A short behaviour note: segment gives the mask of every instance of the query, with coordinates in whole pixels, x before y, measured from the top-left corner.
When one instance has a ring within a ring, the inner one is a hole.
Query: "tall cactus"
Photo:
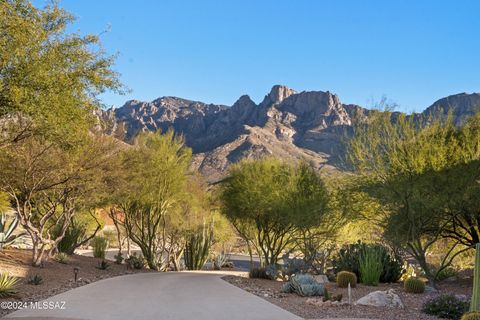
[[[202,269],[204,265],[208,258],[210,248],[213,243],[213,226],[204,224],[203,227],[198,230],[187,237],[184,255],[185,265],[189,270],[198,270]]]
[[[470,311],[480,311],[480,243],[476,243],[476,248],[475,262],[474,277],[473,290],[470,308]]]
[[[8,226],[7,225],[7,217],[5,213],[0,214],[0,251],[6,245],[8,245],[12,243],[15,239],[22,235],[23,234],[13,235],[13,233],[18,225],[18,217],[16,217],[12,220]]]

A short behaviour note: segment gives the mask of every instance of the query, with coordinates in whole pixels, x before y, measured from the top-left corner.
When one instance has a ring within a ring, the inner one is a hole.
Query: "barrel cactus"
[[[480,312],[476,311],[472,311],[464,314],[461,318],[461,320],[480,320]]]
[[[404,288],[407,293],[413,293],[417,294],[424,293],[425,289],[425,283],[421,280],[417,278],[413,277],[411,277],[404,281]]]
[[[357,281],[357,277],[355,273],[347,271],[342,271],[338,273],[336,278],[337,286],[341,288],[347,288],[349,283],[352,288],[356,287]]]

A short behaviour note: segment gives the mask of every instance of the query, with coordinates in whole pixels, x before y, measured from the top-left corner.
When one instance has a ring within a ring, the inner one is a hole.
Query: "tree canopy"
[[[118,79],[118,74],[112,70],[114,56],[108,56],[102,48],[98,35],[82,35],[68,32],[67,27],[74,21],[74,17],[62,9],[54,2],[44,9],[38,9],[26,0],[6,0],[0,2],[0,77],[0,122],[2,131],[0,146],[17,141],[32,135],[40,135],[44,138],[67,146],[81,142],[94,123],[94,112],[100,105],[97,95],[107,90],[122,91],[122,87]]]
[[[301,229],[320,225],[323,219],[327,217],[328,192],[320,176],[308,164],[290,165],[271,158],[260,160],[246,160],[235,165],[230,169],[228,178],[222,183],[221,198],[223,205],[223,211],[244,238],[253,245],[266,264],[276,264],[279,256],[283,250],[294,242],[295,232]]]

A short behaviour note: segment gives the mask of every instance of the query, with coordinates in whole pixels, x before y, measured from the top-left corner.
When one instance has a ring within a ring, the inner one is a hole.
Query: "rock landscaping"
[[[236,276],[225,276],[224,280],[295,314],[306,319],[351,318],[392,320],[412,320],[416,319],[423,320],[439,319],[438,317],[426,314],[422,310],[424,303],[442,294],[454,292],[458,297],[467,298],[471,296],[472,282],[471,277],[466,276],[454,282],[450,281],[443,281],[438,286],[438,291],[419,294],[406,293],[402,283],[385,284],[381,283],[377,286],[368,286],[361,284],[357,284],[356,288],[351,289],[351,304],[348,303],[348,288],[339,288],[334,282],[324,283],[325,287],[331,296],[342,295],[341,302],[328,300],[324,302],[324,297],[303,297],[293,293],[286,293],[282,292],[283,281],[275,281],[264,279],[253,279]]]

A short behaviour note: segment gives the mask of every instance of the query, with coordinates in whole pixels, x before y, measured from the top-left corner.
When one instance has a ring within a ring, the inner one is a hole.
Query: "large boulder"
[[[358,305],[372,306],[379,307],[392,307],[403,308],[404,306],[399,296],[393,292],[395,291],[391,289],[387,291],[376,291],[372,292],[356,301],[357,306]]]

